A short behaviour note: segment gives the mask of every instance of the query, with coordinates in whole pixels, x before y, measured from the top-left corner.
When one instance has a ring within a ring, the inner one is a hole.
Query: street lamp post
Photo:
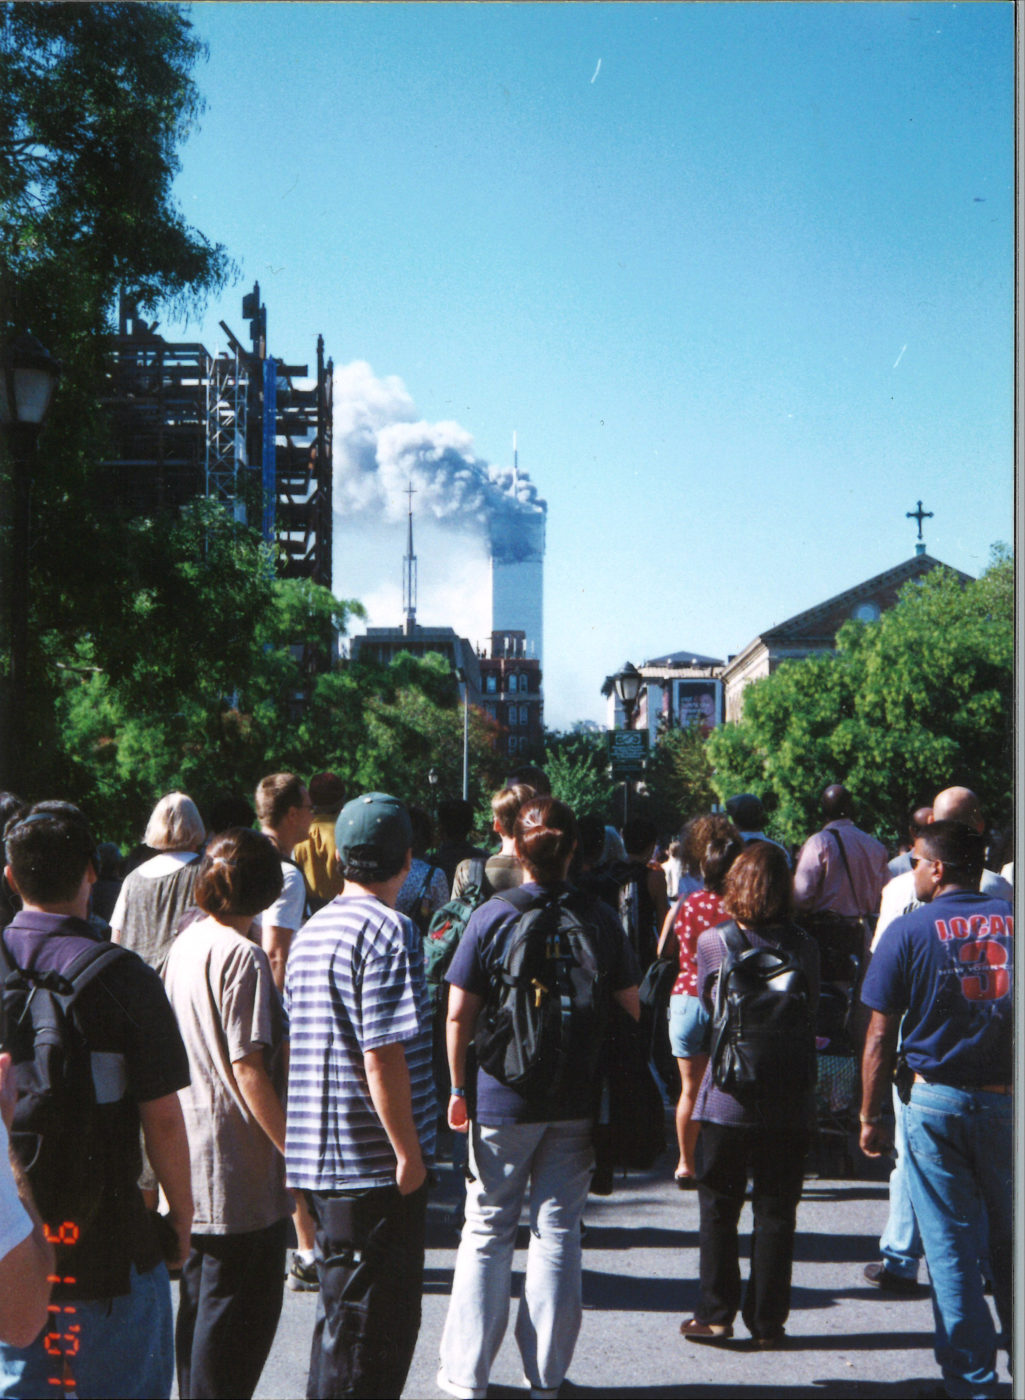
[[[456,668],[455,675],[462,688],[463,714],[463,759],[462,782],[462,797],[464,802],[469,800],[469,725],[468,678],[466,672],[461,668]]]
[[[642,675],[629,660],[613,678],[615,692],[622,705],[624,714],[624,729],[631,729],[638,699],[643,681]],[[628,820],[630,779],[627,775],[624,780],[624,826]]]
[[[25,744],[24,737],[27,690],[29,594],[29,551],[31,516],[31,468],[38,435],[48,412],[61,366],[31,333],[21,333],[7,342],[0,354],[0,426],[10,455],[11,481],[10,540],[6,585],[9,614],[10,671],[6,697],[4,770],[7,787],[19,791],[24,771]]]

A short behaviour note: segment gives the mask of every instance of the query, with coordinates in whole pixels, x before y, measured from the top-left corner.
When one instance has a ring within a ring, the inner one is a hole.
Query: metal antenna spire
[[[407,490],[408,502],[408,534],[407,553],[404,559],[403,580],[403,605],[407,635],[412,633],[415,622],[417,596],[417,560],[413,546],[413,523],[412,500],[415,491],[410,480]]]
[[[517,433],[514,429],[513,436],[513,486],[515,491],[518,484],[518,458]]]

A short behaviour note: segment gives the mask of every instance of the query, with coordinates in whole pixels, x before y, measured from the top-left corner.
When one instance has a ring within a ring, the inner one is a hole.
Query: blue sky
[[[993,541],[1012,538],[1013,490],[1013,6],[994,4],[216,4],[194,5],[193,24],[210,49],[195,75],[208,107],[184,148],[176,193],[189,221],[233,254],[243,279],[186,332],[220,349],[219,318],[244,333],[240,295],[258,278],[268,307],[270,351],[292,362],[312,361],[318,332],[338,366],[367,361],[360,383],[411,419],[460,424],[464,450],[507,467],[516,429],[521,463],[548,504],[544,657],[548,723],[602,715],[601,680],[623,662],[683,649],[727,657],[769,626],[911,556],[916,528],[903,514],[923,498],[929,552],[970,574],[983,570]],[[371,600],[374,623],[397,623],[403,525],[348,515],[336,518],[335,592]],[[483,636],[474,552],[449,530],[424,526],[418,538],[421,619]]]

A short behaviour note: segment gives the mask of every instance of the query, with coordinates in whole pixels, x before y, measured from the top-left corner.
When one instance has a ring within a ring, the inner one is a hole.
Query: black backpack
[[[595,1082],[605,1044],[610,998],[607,973],[601,966],[592,922],[586,918],[593,903],[575,891],[537,896],[516,888],[494,896],[513,906],[520,916],[503,932],[495,978],[478,1020],[475,1044],[478,1066],[534,1104],[555,1103],[568,1081]]]
[[[716,1086],[739,1100],[761,1102],[769,1099],[798,1097],[812,1088],[816,1078],[815,1034],[808,977],[796,951],[780,947],[753,947],[734,921],[717,928],[727,951],[719,970],[714,1005],[710,1057],[713,1080]],[[806,935],[795,930],[794,938],[803,942]]]
[[[76,1002],[87,986],[115,960],[128,955],[126,949],[107,943],[95,943],[76,955],[63,970],[51,969],[43,972],[17,967],[0,937],[0,978],[2,982],[2,1010],[0,1014],[0,1048],[12,1054],[18,1095],[9,1141],[31,1185],[42,1218],[55,1229],[70,1220],[82,1231],[93,1221],[100,1204],[105,1184],[103,1171],[105,1127],[98,1111],[91,1053],[79,1023]]]

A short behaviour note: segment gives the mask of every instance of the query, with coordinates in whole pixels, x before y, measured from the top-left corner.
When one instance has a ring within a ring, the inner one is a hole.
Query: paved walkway
[[[866,1163],[857,1179],[809,1178],[800,1211],[788,1348],[780,1352],[753,1353],[745,1349],[742,1322],[732,1346],[710,1348],[683,1341],[678,1332],[680,1320],[690,1315],[697,1297],[698,1213],[696,1194],[675,1189],[668,1153],[652,1173],[631,1175],[610,1198],[592,1198],[585,1213],[584,1320],[566,1394],[596,1397],[696,1397],[709,1395],[757,1400],[761,1397],[909,1397],[940,1379],[932,1353],[932,1314],[927,1288],[916,1298],[896,1300],[864,1284],[862,1267],[874,1259],[887,1210],[886,1167]],[[436,1398],[437,1350],[448,1302],[457,1237],[448,1221],[458,1185],[452,1173],[444,1173],[431,1205],[423,1320],[418,1348],[404,1395]],[[275,1346],[257,1393],[258,1400],[304,1395],[315,1296],[286,1293],[285,1309]],[[489,1397],[526,1396],[513,1337],[513,1311],[507,1336],[494,1368]],[[523,1255],[518,1251],[514,1265],[513,1310],[522,1283]],[[740,1232],[750,1232],[750,1210],[745,1207]]]

